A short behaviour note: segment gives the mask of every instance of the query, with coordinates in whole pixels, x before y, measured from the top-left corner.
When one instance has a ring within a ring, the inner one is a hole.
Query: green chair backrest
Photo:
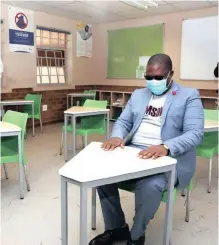
[[[22,146],[23,144],[24,136],[26,128],[27,121],[28,117],[28,114],[24,113],[22,113],[14,111],[8,110],[5,114],[2,120],[4,122],[12,123],[12,124],[16,125],[21,128],[22,132]]]
[[[96,91],[94,90],[86,90],[82,93],[87,94],[92,94],[95,96],[93,98],[89,97],[85,98],[87,97],[82,97],[81,100],[81,105],[84,106],[85,101],[88,99],[95,99],[96,97]]]
[[[95,116],[91,116],[83,117],[81,119],[81,126],[85,128],[105,128],[105,115],[99,115]],[[107,108],[107,101],[100,101],[87,99],[84,104],[83,106],[86,107],[96,108],[105,109]]]
[[[30,100],[34,101],[34,114],[40,114],[41,112],[41,105],[42,95],[40,94],[28,94],[25,96],[25,100]],[[27,113],[31,114],[32,112],[32,110],[31,105],[25,105],[24,108],[24,112]]]
[[[214,110],[204,109],[204,116],[205,120],[218,121],[218,110]]]

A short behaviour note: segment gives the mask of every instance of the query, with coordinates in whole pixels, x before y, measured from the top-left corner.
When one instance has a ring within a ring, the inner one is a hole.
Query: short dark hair
[[[172,71],[172,62],[171,58],[168,55],[161,53],[159,54],[158,54],[151,56],[148,62],[148,65],[163,65],[165,70],[165,71],[169,72],[167,71]]]

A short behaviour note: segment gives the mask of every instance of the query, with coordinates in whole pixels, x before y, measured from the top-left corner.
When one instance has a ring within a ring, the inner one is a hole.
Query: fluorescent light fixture
[[[145,1],[131,0],[123,0],[121,1],[129,5],[142,9],[146,9],[149,7],[147,6],[148,5],[141,3]]]
[[[142,9],[147,9],[149,7],[157,7],[159,4],[156,2],[152,0],[140,0],[142,1],[138,0],[120,0],[123,2],[129,5]]]
[[[148,2],[152,5],[157,7],[158,5],[158,3],[151,0],[148,0]]]

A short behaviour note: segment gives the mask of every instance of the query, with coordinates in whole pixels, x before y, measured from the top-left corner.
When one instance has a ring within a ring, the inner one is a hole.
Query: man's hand
[[[123,150],[124,146],[124,143],[122,139],[115,137],[114,138],[110,138],[108,141],[104,142],[101,146],[104,150],[109,151],[109,150],[111,151],[118,147],[121,147]]]
[[[163,145],[159,145],[157,146],[153,146],[148,148],[144,150],[141,150],[139,154],[138,155],[139,157],[143,159],[147,159],[151,158],[155,159],[159,157],[166,156],[168,155],[168,151]]]

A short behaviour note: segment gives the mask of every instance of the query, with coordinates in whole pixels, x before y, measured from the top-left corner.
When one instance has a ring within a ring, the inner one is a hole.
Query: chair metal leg
[[[6,179],[8,179],[8,174],[7,167],[5,163],[3,163],[3,166],[5,174]]]
[[[83,144],[83,148],[85,148],[86,147],[88,142],[88,138],[87,137],[89,136],[85,135],[87,136],[82,136]]]
[[[43,118],[40,118],[40,122],[41,134],[43,134],[42,119]]]
[[[30,191],[30,186],[28,178],[27,167],[26,165],[23,165],[24,169],[25,178],[27,189],[27,191]]]
[[[188,222],[189,222],[190,216],[190,200],[191,190],[189,189],[187,189],[186,200],[186,214],[185,221]]]
[[[63,144],[64,136],[63,131],[61,137],[60,150],[60,155],[62,155]]]
[[[181,196],[184,197],[186,196],[185,191],[185,189],[184,189],[182,190],[181,191]]]
[[[212,159],[213,161],[212,157],[209,162],[209,166],[208,181],[208,187],[207,192],[210,193],[211,193],[211,184],[212,170]]]
[[[92,230],[96,230],[96,188],[92,188]]]
[[[27,139],[27,127],[25,133],[24,138]]]

